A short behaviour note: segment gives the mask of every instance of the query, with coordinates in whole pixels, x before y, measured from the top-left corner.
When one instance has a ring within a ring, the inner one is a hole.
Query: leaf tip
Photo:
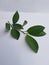
[[[13,16],[12,21],[13,19],[13,23],[14,25],[17,21],[18,23],[19,18],[19,14],[17,10]]]

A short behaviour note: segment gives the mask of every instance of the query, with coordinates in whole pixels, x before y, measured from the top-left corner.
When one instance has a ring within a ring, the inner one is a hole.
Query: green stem
[[[28,35],[32,37],[30,34],[25,31],[21,31],[20,29],[20,33],[21,32],[24,34]]]
[[[23,34],[27,34],[27,32],[21,30],[19,31],[23,33]]]
[[[30,34],[29,34],[25,31],[20,30],[20,32],[22,32],[24,34],[31,36]]]

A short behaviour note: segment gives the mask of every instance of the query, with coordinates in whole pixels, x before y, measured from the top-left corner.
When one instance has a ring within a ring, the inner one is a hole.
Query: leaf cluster
[[[26,33],[24,31],[21,30],[25,28],[23,28],[27,23],[26,19],[23,23],[23,25],[22,25],[18,23],[17,23],[19,19],[20,16],[19,15],[18,11],[16,11],[12,18],[12,23],[11,25],[8,21],[5,26],[6,26],[6,30],[10,31],[11,29],[11,36],[17,40],[18,40],[20,36],[20,32],[24,33],[25,34],[26,34],[25,38],[26,41],[30,48],[36,53],[37,53],[39,48],[38,43],[32,36],[41,37],[39,36],[43,36],[47,33],[44,32],[45,27],[41,25],[37,25],[29,27],[26,31]]]

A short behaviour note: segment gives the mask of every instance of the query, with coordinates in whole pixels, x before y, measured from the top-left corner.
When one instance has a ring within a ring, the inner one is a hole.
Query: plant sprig
[[[21,33],[26,34],[25,39],[30,48],[36,53],[37,53],[39,48],[38,43],[32,36],[37,36],[38,37],[43,36],[47,33],[44,32],[45,27],[41,25],[38,25],[32,26],[25,31],[27,32],[21,30],[25,28],[23,28],[27,23],[26,19],[23,23],[23,25],[22,25],[18,23],[17,23],[19,19],[19,14],[17,10],[13,16],[12,20],[12,24],[9,23],[11,22],[7,22],[6,25],[5,25],[7,30],[10,31],[11,29],[11,36],[17,40],[18,40],[20,36],[20,32],[23,32]]]

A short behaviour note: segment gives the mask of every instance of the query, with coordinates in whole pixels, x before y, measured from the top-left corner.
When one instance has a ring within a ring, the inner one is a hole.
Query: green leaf
[[[26,19],[23,24],[24,27],[27,23]]]
[[[13,23],[14,25],[17,21],[18,23],[19,18],[19,14],[17,10],[13,17]]]
[[[31,36],[27,35],[26,37],[26,41],[30,48],[36,53],[38,52],[38,48],[39,48],[37,41],[33,38]]]
[[[18,32],[16,29],[12,28],[11,33],[12,37],[18,40],[20,36],[19,30]]]
[[[6,23],[6,25],[5,25],[7,30],[10,30],[10,23]]]
[[[45,29],[45,27],[40,25],[38,25],[30,27],[27,31],[30,35],[37,36],[39,36],[41,32]]]
[[[36,36],[43,36],[47,34],[43,31]]]
[[[23,26],[20,24],[13,24],[13,27],[16,29],[23,29]]]

